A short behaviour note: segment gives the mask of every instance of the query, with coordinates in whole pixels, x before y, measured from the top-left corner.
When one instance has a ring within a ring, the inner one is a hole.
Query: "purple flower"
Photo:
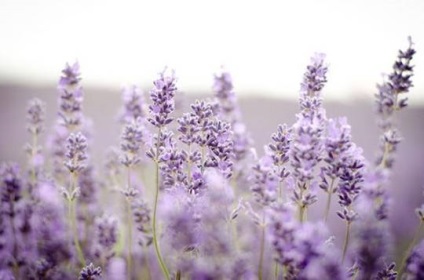
[[[128,167],[139,163],[141,160],[140,147],[141,149],[144,141],[145,129],[142,124],[140,119],[137,119],[125,124],[121,136],[121,148],[122,154],[120,159],[121,163]]]
[[[28,131],[32,134],[36,135],[40,134],[43,130],[44,129],[45,113],[45,103],[39,99],[37,98],[33,98],[35,99],[30,100],[27,111],[27,115]]]
[[[179,138],[182,142],[188,145],[194,144],[198,133],[201,129],[198,123],[198,119],[196,115],[187,113],[185,113],[181,118],[177,119],[178,125],[179,123],[178,130],[181,134]]]
[[[86,167],[85,163],[88,157],[87,154],[87,140],[83,134],[79,132],[75,134],[71,133],[67,139],[66,154],[66,158],[65,165],[71,173],[78,172]]]
[[[68,63],[67,62],[65,67],[62,71],[62,75],[60,78],[59,83],[59,87],[62,88],[68,88],[78,84],[81,79],[80,76],[80,67],[78,62],[74,62],[73,66]]]
[[[421,241],[413,250],[411,254],[408,257],[406,263],[406,269],[403,280],[404,279],[408,280],[419,279],[424,279],[424,241]]]
[[[124,105],[122,111],[121,116],[121,120],[125,122],[130,122],[134,120],[140,119],[144,119],[146,115],[147,104],[145,102],[142,91],[139,87],[135,85],[131,85],[123,88],[122,97]]]
[[[233,89],[232,79],[230,73],[224,70],[214,75],[214,84],[213,88],[217,102],[218,118],[228,123],[232,126],[234,147],[234,157],[236,163],[237,173],[242,173],[245,166],[240,162],[245,159],[252,145],[252,139],[248,133],[245,125],[242,121],[241,111],[239,107],[236,95]]]
[[[95,267],[91,262],[88,266],[84,267],[81,271],[78,279],[81,280],[92,280],[101,279],[101,275],[102,271],[100,267]]]
[[[0,168],[1,188],[0,187],[1,195],[1,201],[7,203],[15,203],[21,200],[22,196],[22,187],[23,183],[19,173],[19,166],[14,163],[3,163]]]
[[[173,71],[170,76],[165,76],[165,71],[160,74],[160,78],[154,82],[154,87],[150,93],[150,97],[153,102],[153,104],[149,106],[150,114],[148,121],[153,125],[159,128],[164,126],[172,122],[173,118],[170,117],[170,114],[175,110],[174,97],[175,93],[177,90],[175,83],[176,83],[176,79]]]
[[[393,72],[389,74],[386,81],[382,84],[377,86],[379,92],[375,95],[376,97],[377,113],[380,115],[381,119],[380,125],[383,129],[391,126],[391,120],[390,118],[396,110],[401,109],[407,106],[407,98],[399,99],[399,95],[402,94],[408,93],[410,88],[413,86],[411,79],[413,75],[413,66],[410,64],[415,52],[411,38],[409,36],[409,47],[404,51],[400,50],[396,61],[393,66]]]
[[[273,168],[272,159],[268,157],[264,157],[252,168],[253,174],[251,175],[251,179],[253,184],[251,190],[257,203],[263,206],[269,205],[277,199],[277,190],[279,179],[274,172]]]
[[[114,256],[113,247],[118,241],[118,228],[117,219],[112,216],[103,215],[95,220],[96,230],[96,245],[95,254],[97,257],[109,259]]]
[[[140,234],[139,243],[142,247],[151,245],[153,241],[151,223],[151,211],[147,203],[141,200],[134,200],[131,206],[134,220],[136,227]]]
[[[209,150],[208,156],[205,163],[205,167],[214,167],[218,169],[224,177],[229,178],[232,176],[232,168],[233,164],[232,160],[233,156],[233,142],[231,138],[231,134],[230,125],[220,120],[216,119],[211,125],[209,133],[207,136],[206,144]]]

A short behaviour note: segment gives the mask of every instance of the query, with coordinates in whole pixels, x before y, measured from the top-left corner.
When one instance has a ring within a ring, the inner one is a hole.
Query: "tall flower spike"
[[[413,86],[411,79],[413,75],[413,66],[411,65],[411,61],[415,53],[411,37],[408,37],[409,45],[405,51],[400,50],[397,59],[393,65],[393,72],[388,75],[386,80],[382,85],[377,85],[378,91],[376,98],[377,112],[382,119],[380,125],[383,128],[392,126],[390,118],[394,113],[394,112],[407,106],[407,97],[399,99],[399,95],[408,93],[410,88]]]
[[[71,173],[77,172],[85,168],[85,162],[87,159],[87,140],[82,133],[79,132],[75,134],[71,133],[67,139],[67,148],[65,165]]]

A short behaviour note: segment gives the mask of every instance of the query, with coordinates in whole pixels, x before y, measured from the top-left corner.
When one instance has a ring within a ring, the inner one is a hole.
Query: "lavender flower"
[[[63,75],[60,78],[59,83],[59,87],[64,88],[66,88],[74,86],[78,84],[81,79],[80,76],[80,67],[78,62],[75,62],[72,66],[68,63],[66,63],[66,65],[62,72]]]
[[[368,199],[362,199],[357,207],[360,217],[353,228],[352,237],[352,246],[350,252],[351,258],[357,262],[359,268],[358,277],[357,279],[372,279],[378,275],[378,273],[382,271],[386,268],[385,263],[385,259],[391,248],[391,240],[388,227],[389,227],[388,223],[384,220],[378,220],[377,217],[368,213],[373,213],[373,202]]]
[[[121,149],[122,153],[121,158],[121,163],[128,167],[138,164],[141,160],[140,147],[141,149],[144,140],[143,138],[145,134],[145,129],[142,124],[140,119],[136,119],[138,120],[133,120],[125,125],[121,135]]]
[[[269,157],[264,157],[252,168],[253,174],[251,179],[253,184],[251,189],[255,198],[256,202],[263,206],[268,206],[277,199],[277,188],[279,179],[274,172],[273,168],[272,161]]]
[[[390,127],[392,122],[391,118],[394,112],[407,106],[407,98],[399,99],[399,95],[402,94],[408,93],[410,88],[413,86],[411,79],[413,75],[413,67],[411,64],[415,51],[413,48],[413,43],[411,37],[408,38],[409,44],[408,49],[404,51],[400,50],[396,61],[393,66],[393,72],[388,75],[388,79],[382,84],[377,86],[379,91],[375,96],[376,96],[377,111],[381,118],[380,126],[384,129]]]
[[[2,164],[0,169],[1,187],[1,201],[5,203],[16,203],[22,199],[22,185],[23,183],[20,177],[19,172],[19,168],[17,164],[12,163],[6,164]],[[10,213],[10,215],[14,216],[14,213]]]
[[[108,216],[104,215],[104,216],[97,218],[95,222],[96,226],[96,238],[97,246],[95,254],[96,255],[101,258],[105,258],[108,260],[114,256],[113,247],[117,242],[118,238],[118,234],[117,219],[112,216]]]
[[[102,271],[100,267],[94,267],[94,266],[91,262],[90,264],[82,269],[80,273],[79,280],[92,280],[101,279],[101,275]]]
[[[216,167],[221,173],[224,177],[229,178],[232,176],[232,168],[233,164],[232,160],[233,154],[233,142],[231,138],[231,132],[229,124],[219,120],[215,120],[211,125],[209,134],[207,136],[207,141],[206,143],[209,149],[208,157],[205,163],[205,167]]]
[[[278,125],[277,132],[273,133],[271,137],[273,141],[266,146],[266,154],[271,157],[274,165],[276,169],[275,171],[281,183],[290,174],[285,165],[289,160],[289,153],[291,140],[291,136],[292,130],[285,125]]]
[[[241,113],[233,87],[232,79],[230,73],[224,70],[214,75],[214,83],[213,87],[218,105],[218,117],[232,126],[233,130],[234,153],[235,161],[239,162],[245,159],[252,144],[252,140],[246,130],[246,128],[242,120]],[[243,169],[243,165],[239,166],[237,163],[236,167],[238,168],[237,173],[241,172]]]
[[[271,215],[271,221],[273,244],[274,251],[277,255],[276,259],[286,270],[285,279],[322,279],[318,277],[324,277],[330,279],[346,279],[346,274],[340,266],[335,254],[337,254],[332,247],[328,247],[325,236],[327,235],[324,224],[298,223],[293,217],[293,209],[279,205],[273,208]]]
[[[424,241],[422,241],[417,245],[412,252],[408,257],[406,263],[406,270],[404,276],[405,277],[401,279],[409,280],[416,279],[424,279]]]
[[[397,145],[400,143],[401,139],[395,126],[393,119],[395,112],[407,106],[407,98],[398,99],[401,94],[406,94],[413,85],[411,79],[413,75],[413,68],[410,64],[415,52],[411,38],[409,36],[409,48],[405,51],[399,51],[398,58],[393,67],[393,72],[388,75],[388,80],[381,85],[377,86],[380,93],[376,94],[377,113],[379,117],[379,127],[384,131],[380,139],[380,152],[375,165],[384,168],[392,168],[394,157],[393,155],[396,150]]]
[[[395,269],[396,264],[393,262],[382,270],[377,273],[376,280],[396,280],[397,274],[396,270]]]
[[[152,235],[151,220],[151,211],[146,202],[142,201],[134,201],[132,205],[131,204],[132,209],[133,217],[136,227],[140,234],[139,243],[142,247],[151,245],[153,241]]]
[[[122,97],[124,105],[122,111],[120,119],[124,122],[129,122],[140,119],[144,119],[146,116],[147,103],[146,105],[141,89],[135,85],[131,85],[123,88]]]
[[[71,173],[78,172],[85,168],[85,162],[87,159],[87,140],[82,133],[76,133],[78,134],[71,133],[67,140],[67,148],[65,165]]]
[[[174,97],[175,93],[177,90],[175,83],[176,79],[173,71],[170,76],[165,76],[165,71],[160,74],[160,78],[154,82],[154,87],[150,93],[150,97],[153,102],[153,104],[149,106],[150,116],[148,120],[151,124],[159,128],[160,128],[168,124],[173,120],[169,115],[175,110]]]
[[[32,134],[36,135],[40,134],[43,130],[44,129],[45,113],[45,103],[40,100],[41,99],[35,98],[29,102],[27,113],[28,131]]]
[[[83,90],[79,83],[80,79],[79,64],[77,62],[71,67],[68,63],[65,69],[61,72],[65,75],[60,78],[58,89],[60,94],[59,99],[59,110],[60,124],[64,125],[70,131],[74,130],[81,127],[83,121],[82,106],[83,94]]]
[[[361,154],[362,150],[352,145],[350,153],[350,157],[346,158],[344,165],[341,169],[340,179],[337,190],[339,199],[339,203],[343,208],[343,212],[339,212],[337,213],[339,217],[348,222],[352,222],[356,217],[355,211],[353,211],[351,206],[357,197],[361,190],[364,179],[364,164],[363,159]]]

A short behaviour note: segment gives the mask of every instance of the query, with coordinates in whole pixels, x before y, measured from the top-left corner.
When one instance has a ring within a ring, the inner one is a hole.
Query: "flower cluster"
[[[406,106],[406,99],[400,96],[412,87],[412,59],[415,53],[411,40],[408,49],[400,52],[387,81],[378,87],[377,112],[381,134],[380,154],[375,165],[369,163],[353,140],[351,129],[346,118],[328,118],[323,104],[323,92],[328,70],[324,55],[316,54],[306,68],[300,88],[299,111],[293,124],[279,124],[263,151],[256,151],[241,113],[230,73],[223,70],[213,77],[213,99],[193,101],[186,113],[176,109],[177,80],[174,72],[163,71],[153,83],[149,101],[145,100],[143,93],[136,85],[124,88],[119,121],[123,132],[115,138],[117,144],[106,155],[106,163],[100,167],[88,154],[92,139],[87,118],[82,114],[83,96],[79,63],[67,64],[59,81],[58,117],[48,137],[49,155],[44,155],[45,147],[40,136],[44,132],[45,104],[37,98],[31,101],[27,110],[28,144],[28,164],[4,163],[0,165],[0,279],[227,279],[341,279],[422,279],[424,268],[423,243],[418,241],[424,224],[424,207],[417,209],[419,225],[416,236],[403,254],[403,261],[396,263],[392,253],[395,244],[389,230],[390,202],[389,182],[401,136],[394,120],[395,112]],[[333,229],[340,225],[345,225],[344,235]],[[331,208],[334,195],[340,207]],[[319,196],[318,189],[324,190],[325,196]],[[324,214],[315,210],[325,208]]]

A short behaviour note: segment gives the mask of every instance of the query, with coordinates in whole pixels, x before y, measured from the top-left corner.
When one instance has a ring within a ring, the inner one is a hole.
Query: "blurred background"
[[[120,128],[115,119],[119,110],[121,87],[127,84],[137,84],[147,92],[158,73],[166,66],[176,71],[182,104],[188,104],[194,99],[212,96],[213,73],[223,66],[231,72],[246,124],[260,153],[279,123],[293,124],[295,117],[299,86],[310,57],[316,52],[326,53],[329,66],[328,82],[323,91],[328,117],[347,116],[353,128],[353,137],[371,162],[374,158],[378,143],[378,132],[373,112],[373,96],[376,92],[376,83],[382,82],[382,74],[390,72],[398,50],[408,47],[407,36],[412,36],[416,49],[414,87],[409,95],[411,106],[399,114],[399,124],[404,140],[401,144],[391,186],[393,228],[399,238],[410,238],[417,224],[413,210],[424,201],[423,191],[424,183],[424,55],[424,1],[419,0],[295,1],[118,1],[0,0],[0,160],[24,162],[23,146],[28,139],[25,129],[25,114],[28,99],[36,96],[47,102],[48,129],[56,116],[57,81],[66,62],[80,62],[85,91],[84,111],[94,122],[94,160],[100,161],[106,148],[119,142]]]

